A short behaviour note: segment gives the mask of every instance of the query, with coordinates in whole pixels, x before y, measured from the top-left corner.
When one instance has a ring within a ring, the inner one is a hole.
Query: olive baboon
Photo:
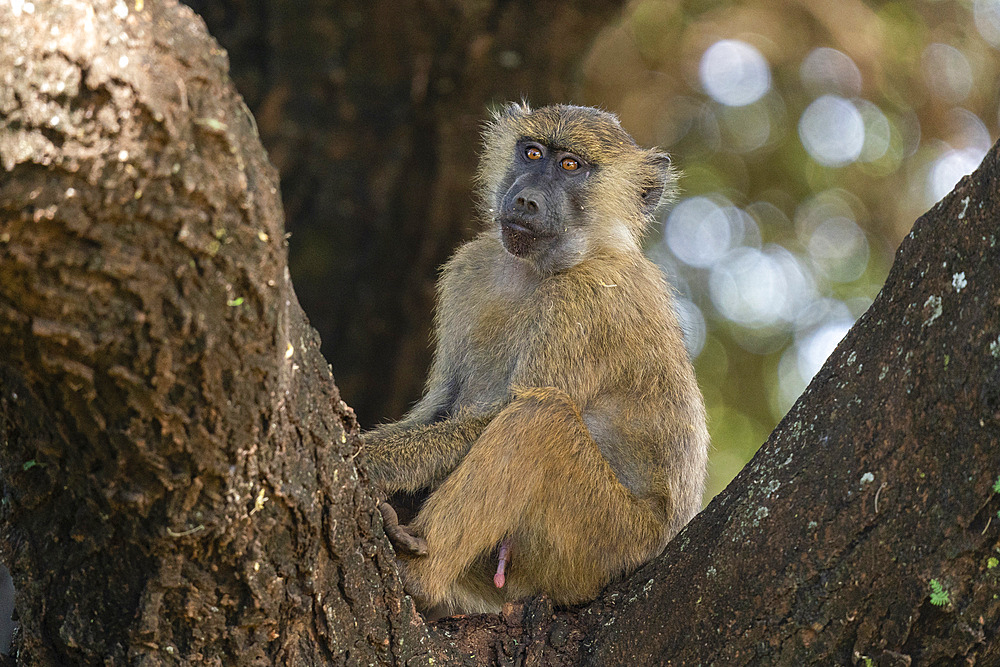
[[[591,108],[558,105],[532,110],[525,104],[510,104],[486,127],[479,176],[482,212],[490,228],[460,248],[441,273],[435,322],[437,347],[424,398],[400,421],[365,433],[369,476],[382,494],[428,490],[428,498],[409,527],[397,524],[393,510],[383,503],[386,530],[400,553],[404,581],[422,607],[453,612],[497,611],[503,602],[545,592],[558,604],[591,600],[609,581],[657,555],[700,507],[708,443],[703,403],[660,270],[641,254],[640,239],[662,197],[671,194],[674,179],[667,155],[639,147],[610,114]]]

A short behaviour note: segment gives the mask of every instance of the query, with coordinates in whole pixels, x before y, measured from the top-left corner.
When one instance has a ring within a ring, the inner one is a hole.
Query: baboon
[[[703,403],[661,271],[642,254],[639,242],[662,198],[671,196],[675,180],[667,155],[639,147],[612,114],[592,108],[560,105],[533,110],[525,103],[504,106],[486,127],[478,177],[481,213],[489,228],[460,248],[441,271],[435,320],[436,347],[425,395],[403,419],[364,434],[369,477],[383,497],[400,492],[427,492],[427,498],[409,527],[398,524],[392,506],[382,503],[386,532],[396,547],[404,582],[421,609],[452,613],[497,612],[503,602],[545,593],[562,606],[590,600],[610,581],[657,555],[701,506],[708,442]]]

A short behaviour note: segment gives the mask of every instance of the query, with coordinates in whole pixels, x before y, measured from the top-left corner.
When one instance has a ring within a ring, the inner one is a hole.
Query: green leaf
[[[929,583],[931,591],[930,600],[931,604],[940,607],[950,604],[950,596],[948,592],[938,580],[932,579]]]

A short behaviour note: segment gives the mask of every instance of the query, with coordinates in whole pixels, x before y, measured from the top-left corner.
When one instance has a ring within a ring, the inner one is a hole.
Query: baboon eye
[[[579,161],[577,159],[570,157],[564,157],[560,162],[561,167],[565,170],[569,171],[573,171],[579,169],[580,165]]]
[[[537,160],[542,158],[542,153],[540,149],[534,146],[529,146],[525,151],[526,157],[531,160]]]

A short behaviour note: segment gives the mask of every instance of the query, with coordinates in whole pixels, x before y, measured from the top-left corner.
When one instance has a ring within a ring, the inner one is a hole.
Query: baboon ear
[[[652,151],[647,156],[647,164],[651,167],[648,181],[642,192],[643,205],[648,213],[653,213],[666,194],[668,198],[673,196],[673,184],[674,178],[671,160],[667,153]]]

